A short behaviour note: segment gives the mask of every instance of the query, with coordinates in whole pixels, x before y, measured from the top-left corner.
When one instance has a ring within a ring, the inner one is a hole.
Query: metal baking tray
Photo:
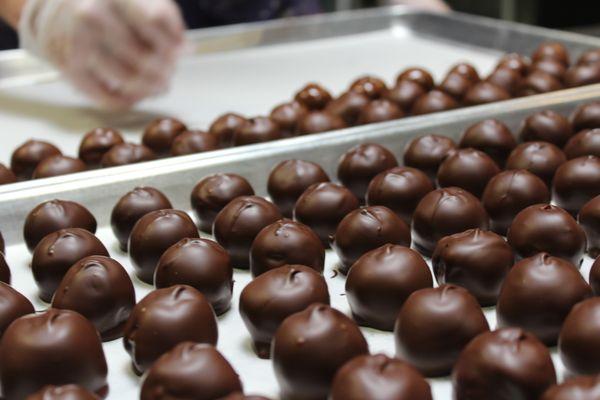
[[[139,141],[143,126],[156,116],[168,114],[180,118],[194,128],[205,128],[220,114],[231,110],[250,116],[268,113],[273,106],[288,99],[308,81],[319,81],[337,95],[346,89],[352,80],[367,73],[379,76],[391,83],[399,71],[409,66],[420,65],[427,67],[439,81],[454,62],[465,61],[473,63],[481,73],[488,74],[501,54],[514,51],[529,54],[542,41],[557,40],[566,44],[574,58],[587,49],[600,46],[600,39],[574,34],[455,13],[439,14],[416,11],[403,7],[393,7],[330,14],[194,31],[189,32],[189,50],[179,65],[171,91],[165,96],[143,103],[133,112],[120,114],[98,111],[85,99],[76,93],[49,68],[19,50],[0,53],[0,113],[2,145],[0,151],[0,162],[7,163],[13,149],[28,138],[42,138],[57,144],[67,155],[75,155],[82,133],[99,126],[111,126],[123,130],[129,140]]]

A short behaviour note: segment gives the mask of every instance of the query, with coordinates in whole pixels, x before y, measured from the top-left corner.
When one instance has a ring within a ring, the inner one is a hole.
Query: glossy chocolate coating
[[[114,207],[111,214],[111,224],[112,230],[119,243],[121,250],[127,251],[129,237],[134,226],[138,220],[148,213],[154,211],[173,208],[168,198],[160,190],[150,187],[138,187],[123,196]]]
[[[595,375],[600,374],[600,297],[593,297],[582,302],[574,306],[566,318],[561,330],[558,346],[560,357],[564,365],[572,374],[581,375]]]
[[[63,278],[71,266],[85,257],[94,255],[109,256],[108,252],[100,240],[88,231],[80,228],[66,228],[52,233],[44,237],[35,248],[31,263],[31,267],[34,279],[39,289],[39,297],[44,301],[49,303],[56,290],[59,286]]]
[[[334,378],[330,398],[332,400],[362,400],[367,399],[390,400],[406,399],[417,400],[432,400],[431,387],[419,372],[409,364],[397,359],[381,354],[359,356],[351,360],[338,370]]]
[[[11,158],[11,170],[19,180],[24,180],[31,179],[34,171],[38,164],[44,159],[51,156],[62,155],[61,151],[56,147],[48,142],[36,140],[28,140],[16,149],[13,152]]]
[[[564,81],[566,86],[571,88],[599,83],[600,81],[600,62],[595,64],[591,64],[574,66],[568,69],[564,77]]]
[[[466,289],[452,285],[443,285],[436,288],[421,289],[411,294],[405,302],[398,316],[394,330],[397,357],[408,362],[428,377],[432,377],[449,375],[460,353],[469,341],[481,333],[489,331],[488,323],[477,301]]]
[[[521,82],[522,76],[517,70],[504,67],[499,67],[492,72],[486,79],[486,81],[498,87],[502,88],[511,95],[515,95],[519,87]]]
[[[482,204],[474,195],[463,189],[455,187],[448,187],[430,192],[420,201],[413,215],[412,226],[412,235],[414,246],[423,254],[427,256],[431,255],[438,241],[445,236],[462,232],[468,229],[475,228],[487,230],[489,225],[489,218]]]
[[[325,248],[329,247],[329,238],[333,236],[340,221],[349,213],[359,207],[359,201],[350,190],[343,186],[328,182],[312,184],[299,198],[294,209],[294,218],[312,229],[320,238]]]
[[[490,179],[499,173],[500,169],[493,160],[484,152],[470,148],[455,150],[442,162],[438,170],[437,177],[439,187],[460,187],[468,191],[477,197],[481,197],[486,186]]]
[[[97,128],[86,133],[80,144],[78,154],[79,158],[88,165],[94,167],[99,166],[101,160],[104,154],[110,150],[115,145],[124,143],[124,140],[120,132],[112,128]]]
[[[359,328],[353,321],[342,313],[326,305],[317,303],[285,319],[277,330],[272,343],[271,352],[276,379],[279,384],[282,399],[326,399],[329,393],[334,376],[338,369],[348,361],[356,356],[369,353],[368,345]]]
[[[203,400],[210,400],[221,399],[225,396],[242,390],[242,383],[238,375],[231,365],[225,358],[214,346],[187,341],[179,344],[159,358],[144,377],[142,381],[140,400],[164,400],[167,395],[170,400],[182,400],[186,399]]]
[[[321,274],[324,268],[325,250],[319,237],[307,226],[291,220],[283,219],[269,225],[260,231],[253,241],[250,253],[250,268],[252,275],[256,277],[269,270],[288,264],[299,264],[312,268]]]
[[[290,102],[284,103],[277,106],[271,111],[270,116],[271,120],[278,124],[282,132],[285,137],[294,136],[297,131],[299,120],[309,111],[297,101],[292,101]]]
[[[566,162],[566,157],[562,150],[556,146],[547,142],[538,141],[523,143],[517,146],[510,154],[506,163],[506,169],[525,169],[541,178],[547,185],[550,185],[555,172],[559,166]]]
[[[324,88],[320,85],[315,83],[310,83],[296,93],[295,100],[310,110],[319,110],[324,109],[327,105],[332,99],[331,94]]]
[[[108,393],[107,364],[99,336],[92,323],[74,311],[51,309],[44,312],[30,314],[15,320],[5,332],[0,347],[0,383],[3,396],[8,399],[22,400],[48,385],[76,384],[104,398]]]
[[[449,70],[448,75],[457,74],[463,76],[473,83],[476,83],[480,81],[479,75],[475,67],[470,64],[465,62],[462,62],[455,65]]]
[[[0,163],[0,185],[8,184],[13,183],[17,181],[17,179],[14,173],[2,163]]]
[[[359,78],[352,83],[349,89],[349,91],[357,92],[366,96],[370,99],[373,100],[385,97],[386,93],[388,90],[386,83],[381,79],[377,77],[371,76],[366,76]]]
[[[224,148],[233,146],[233,138],[236,132],[237,132],[247,123],[247,119],[235,113],[227,113],[217,118],[211,125],[209,129],[209,132],[217,137],[220,148]]]
[[[558,80],[562,80],[567,70],[565,65],[559,61],[552,59],[547,58],[536,61],[531,68],[534,71],[539,70],[547,73],[553,76]]]
[[[558,61],[566,65],[569,65],[569,55],[567,50],[565,46],[560,43],[556,42],[544,42],[538,46],[532,55],[532,59],[534,62],[540,60],[546,59],[550,59]]]
[[[217,242],[227,250],[231,257],[231,260],[234,268],[249,269],[250,265],[249,256],[252,243],[260,231],[265,227],[281,219],[282,215],[277,207],[272,203],[258,196],[240,196],[228,203],[216,216],[213,227],[213,234]]]
[[[410,112],[415,101],[427,92],[427,89],[415,81],[405,79],[397,82],[395,86],[388,91],[386,95],[387,99],[397,104],[406,113]]]
[[[568,379],[561,384],[551,386],[543,395],[539,400],[596,400],[600,398],[600,376],[582,376]]]
[[[11,272],[6,260],[6,258],[3,252],[0,252],[0,282],[3,282],[9,284],[11,283]],[[0,244],[3,244],[2,240],[1,242],[0,240]]]
[[[328,182],[329,178],[327,174],[320,165],[313,162],[295,159],[280,162],[270,172],[267,185],[267,190],[271,199],[278,207],[284,216],[291,217],[293,213],[293,209],[298,199],[307,188],[315,183]]]
[[[467,128],[462,135],[459,143],[459,147],[464,148],[473,148],[482,151],[492,158],[497,165],[503,167],[510,153],[516,146],[516,141],[510,130],[505,124],[498,120],[494,119],[486,119]]]
[[[413,81],[417,83],[423,87],[427,91],[431,90],[434,85],[434,81],[432,75],[427,70],[420,68],[416,67],[412,67],[406,69],[399,74],[396,81],[397,83],[406,80]]]
[[[390,100],[382,98],[371,101],[362,111],[359,116],[358,124],[367,124],[387,121],[402,118],[405,114],[398,105]]]
[[[45,387],[33,394],[27,397],[26,400],[98,400],[101,398],[78,385],[71,384],[67,385],[59,386],[50,385]]]
[[[396,244],[404,246],[410,246],[411,240],[410,227],[391,210],[383,206],[362,207],[351,212],[341,220],[331,241],[331,245],[337,254],[340,260],[339,270],[345,275],[351,266],[364,254],[385,244]]]
[[[447,283],[457,285],[465,288],[476,298],[482,307],[495,305],[503,282],[514,262],[514,254],[509,244],[500,236],[492,232],[478,229],[470,229],[463,232],[444,237],[438,243],[432,255],[432,266],[437,282],[441,285]]]
[[[242,196],[250,196],[254,195],[254,190],[248,181],[240,175],[229,173],[216,173],[208,176],[199,181],[193,189],[191,195],[191,205],[194,210],[198,220],[198,227],[204,232],[212,233],[212,227],[214,220],[219,212],[231,201],[236,198]]]
[[[278,125],[268,117],[262,117],[249,118],[238,130],[234,131],[233,138],[233,146],[240,146],[266,142],[280,139],[283,137],[282,132]]]
[[[392,331],[399,312],[409,295],[417,290],[433,286],[432,276],[426,263],[420,254],[410,248],[398,245],[387,244],[366,253],[357,260],[349,271],[345,286],[346,294],[354,319],[361,325],[387,331]]]
[[[455,98],[456,100],[461,101],[470,88],[474,85],[474,82],[464,75],[457,73],[449,73],[440,84],[437,89],[439,89]]]
[[[326,111],[333,115],[340,117],[344,121],[347,126],[357,125],[359,116],[365,107],[369,104],[370,100],[366,95],[353,91],[348,91],[329,103],[326,109]]]
[[[217,243],[209,239],[197,238],[193,239],[185,238],[172,246],[164,252],[158,263],[154,278],[154,283],[157,288],[163,288],[183,284],[191,286],[198,290],[207,298],[217,315],[223,314],[230,308],[233,288],[233,270],[228,253]]]
[[[313,269],[302,265],[286,265],[267,271],[254,279],[244,288],[240,296],[240,314],[252,338],[254,350],[259,357],[265,359],[270,358],[271,341],[281,323],[290,315],[302,311],[313,303],[330,304],[328,289],[325,279]]]
[[[25,315],[30,314],[35,312],[33,305],[26,297],[10,286],[8,283],[0,282],[0,337],[1,339],[5,331],[12,322],[18,318]]]
[[[540,252],[546,252],[553,256],[562,258],[579,267],[582,261],[586,245],[585,233],[570,214],[557,206],[546,204],[536,204],[526,208],[517,214],[509,228],[507,238],[519,258],[531,257]]]
[[[575,266],[564,259],[553,257],[546,253],[539,253],[533,256],[522,260],[515,264],[506,277],[498,299],[497,310],[498,327],[516,326],[532,333],[545,344],[551,346],[556,344],[561,326],[568,313],[575,304],[591,296],[592,292],[590,287],[585,281]]]
[[[85,163],[79,159],[61,155],[57,155],[48,157],[39,162],[36,168],[33,172],[32,177],[34,179],[39,179],[63,175],[85,171],[87,167]]]
[[[449,137],[432,134],[428,134],[414,139],[407,144],[404,150],[403,160],[405,165],[419,169],[426,173],[433,181],[436,177],[438,169],[443,160],[457,147],[456,143]]]
[[[370,206],[379,205],[387,207],[393,211],[408,224],[410,224],[414,210],[421,199],[428,193],[435,189],[431,181],[425,173],[415,168],[409,167],[394,167],[375,176],[369,185],[366,196],[366,204]]]
[[[170,151],[170,155],[177,156],[186,155],[216,150],[219,148],[218,138],[211,133],[197,130],[189,130],[183,132],[174,139]]]
[[[347,126],[342,118],[326,110],[317,110],[309,112],[300,118],[298,125],[298,135],[304,135],[313,134],[335,130],[342,129]]]
[[[535,113],[526,118],[521,124],[519,134],[520,140],[524,142],[539,141],[551,142],[561,148],[566,143],[573,134],[573,131],[567,118],[551,110],[545,110]]]
[[[82,228],[94,233],[96,233],[97,223],[94,217],[86,208],[79,204],[74,202],[63,200],[51,200],[40,204],[31,211],[26,218],[23,229],[24,239],[29,250],[32,251],[42,238],[48,234],[64,228]]]
[[[570,120],[572,124],[574,132],[578,132],[585,129],[589,129],[600,128],[600,101],[595,101],[593,102],[587,103],[580,105],[574,110],[570,116]]]
[[[142,140],[142,144],[148,147],[155,153],[159,155],[167,155],[169,152],[175,138],[188,129],[186,125],[182,122],[174,118],[160,118],[151,122],[146,128],[143,134]]]
[[[167,352],[179,343],[187,341],[216,345],[218,338],[218,332],[217,321],[213,310],[205,296],[191,286],[183,285],[177,285],[152,291],[135,306],[125,326],[123,342],[125,349],[132,358],[132,366],[135,372],[139,375],[143,374],[161,355]]]
[[[583,156],[570,160],[563,164],[557,169],[553,179],[552,192],[553,201],[556,205],[565,209],[576,216],[583,205],[596,196],[600,194],[600,157],[590,156]]]
[[[488,81],[483,81],[476,84],[467,91],[464,96],[463,101],[466,105],[473,105],[486,104],[499,101],[507,100],[511,98],[511,94],[503,88]]]
[[[593,155],[600,158],[600,128],[595,128],[593,129],[586,129],[581,131],[569,139],[564,148],[564,151],[568,159],[571,159],[587,155]]]
[[[514,218],[520,211],[529,206],[536,204],[550,202],[550,191],[544,182],[539,177],[524,169],[517,170],[507,170],[500,173],[493,177],[488,183],[483,193],[482,202],[490,217],[490,226],[492,231],[505,236]]]
[[[136,275],[141,281],[152,284],[155,271],[159,260],[162,255],[169,247],[185,238],[197,238],[199,237],[197,228],[191,218],[184,211],[169,209],[164,209],[147,213],[136,222],[131,232],[128,245],[131,262]]]
[[[451,96],[440,90],[431,90],[417,99],[412,106],[411,113],[414,115],[420,115],[432,113],[454,109],[459,107],[459,103]]]
[[[101,160],[101,166],[105,168],[110,167],[120,166],[153,160],[156,158],[156,154],[149,148],[141,144],[127,143],[122,143],[114,146],[104,154]]]
[[[513,70],[517,72],[522,76],[526,75],[530,67],[530,62],[528,58],[520,54],[514,53],[510,53],[503,56],[499,61],[496,68],[507,68]]]
[[[590,256],[594,258],[600,255],[600,194],[587,202],[581,209],[578,215],[578,222],[585,232],[587,240],[587,251]]]
[[[590,64],[595,64],[599,62],[600,62],[600,49],[598,48],[594,48],[596,49],[591,49],[586,51],[581,54],[577,61],[577,65]]]
[[[68,270],[57,289],[52,301],[52,307],[60,309],[66,309],[78,312],[92,322],[105,341],[113,340],[122,336],[122,330],[136,302],[134,288],[127,272],[120,263],[110,258],[102,256],[89,256],[78,261]]]
[[[550,386],[556,383],[556,372],[548,349],[533,335],[519,328],[505,328],[481,334],[469,343],[459,357],[452,374],[452,379],[454,399],[459,400],[483,399],[492,400],[536,400]]]
[[[589,282],[592,288],[593,293],[597,296],[600,296],[600,255],[593,264],[589,275]]]
[[[396,158],[392,152],[386,148],[378,144],[372,143],[364,143],[353,147],[341,156],[338,162],[337,172],[337,176],[340,182],[354,193],[355,197],[363,201],[369,184],[374,177],[380,173],[398,165]]]
[[[527,96],[551,92],[562,89],[563,87],[562,83],[552,75],[540,70],[534,70],[522,80],[517,91],[517,96]]]

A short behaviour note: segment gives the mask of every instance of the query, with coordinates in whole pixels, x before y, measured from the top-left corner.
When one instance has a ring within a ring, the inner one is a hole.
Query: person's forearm
[[[26,0],[0,0],[0,17],[4,20],[11,26],[17,30],[22,9]]]

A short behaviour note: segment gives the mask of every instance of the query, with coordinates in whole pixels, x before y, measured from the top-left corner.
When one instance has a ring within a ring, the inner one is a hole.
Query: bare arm
[[[26,0],[0,0],[0,17],[4,20],[11,26],[16,29],[17,29],[20,17],[25,1]]]

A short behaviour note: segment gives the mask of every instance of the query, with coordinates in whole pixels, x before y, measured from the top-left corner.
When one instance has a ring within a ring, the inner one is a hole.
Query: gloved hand
[[[167,88],[183,43],[184,25],[178,6],[171,0],[27,0],[21,15],[19,30],[22,47],[57,67],[69,81],[94,100],[109,108],[126,108],[147,97],[159,94]]]

